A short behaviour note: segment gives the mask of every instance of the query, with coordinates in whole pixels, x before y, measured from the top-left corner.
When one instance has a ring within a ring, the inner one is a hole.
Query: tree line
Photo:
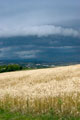
[[[22,70],[24,68],[20,65],[16,64],[11,64],[7,65],[1,65],[0,68],[0,73],[6,72],[15,71]]]

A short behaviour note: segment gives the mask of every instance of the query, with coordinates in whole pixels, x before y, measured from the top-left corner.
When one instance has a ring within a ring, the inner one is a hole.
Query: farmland
[[[70,66],[59,67],[53,68],[41,69],[25,71],[9,72],[0,74],[0,109],[4,111],[8,111],[11,113],[15,113],[17,112],[21,114],[28,115],[33,115],[48,114],[51,110],[51,113],[56,115],[60,117],[64,117],[63,116],[67,118],[67,114],[68,116],[77,117],[75,118],[79,117],[80,119],[80,65],[72,65]]]

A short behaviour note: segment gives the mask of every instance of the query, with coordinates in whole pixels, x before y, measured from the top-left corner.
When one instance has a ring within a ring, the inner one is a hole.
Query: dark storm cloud
[[[66,60],[70,61],[72,60],[76,61],[80,60],[80,11],[80,0],[0,0],[0,60],[3,59],[20,59],[32,59],[37,58],[38,60],[53,61],[59,61]]]
[[[80,60],[80,38],[69,37],[57,36],[40,37],[35,37],[37,36],[33,37],[29,36],[27,37],[22,37],[2,38],[0,39],[1,43],[3,40],[3,45],[0,45],[0,60],[3,59],[20,59],[18,60],[23,59],[24,61],[24,59],[28,60],[26,59],[35,59],[47,61],[55,61],[55,59],[59,61],[60,60],[64,60],[62,59],[67,57],[67,59],[71,58],[72,55],[72,60]],[[78,58],[75,58],[76,57]]]

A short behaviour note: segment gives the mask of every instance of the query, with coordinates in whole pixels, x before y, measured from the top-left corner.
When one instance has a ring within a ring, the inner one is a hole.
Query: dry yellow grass
[[[52,108],[58,114],[70,114],[79,115],[80,113],[80,65],[74,65],[70,66],[62,67],[43,69],[27,71],[22,71],[6,73],[1,73],[0,76],[0,107],[4,109],[8,109],[12,111],[31,112],[38,112],[36,113],[46,112],[50,109]]]

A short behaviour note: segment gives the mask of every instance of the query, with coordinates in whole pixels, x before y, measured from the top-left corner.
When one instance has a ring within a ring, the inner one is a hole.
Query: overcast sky
[[[57,34],[63,34],[60,32],[62,31],[66,32],[65,31],[65,29],[63,27],[69,28],[67,30],[70,35],[74,34],[74,36],[78,36],[80,32],[79,33],[80,23],[80,0],[0,0],[0,34],[1,38],[3,36],[11,35],[9,36],[20,35],[32,35],[30,34],[36,35],[34,34],[42,35],[42,33],[48,34],[46,31],[46,25],[48,30],[49,28],[49,34],[56,34],[56,30],[57,32]],[[59,27],[59,26],[61,27],[61,31],[60,31]],[[75,34],[75,29],[77,30]],[[71,33],[71,29],[73,29],[72,31]],[[39,33],[36,32],[39,31]],[[44,31],[41,30],[43,29]],[[56,27],[57,25],[57,29]],[[55,30],[54,28],[55,26]],[[75,35],[76,34],[78,35]]]
[[[80,0],[0,0],[0,60],[7,59],[35,59],[42,60],[47,61],[45,60],[51,61],[51,60],[55,62],[56,61],[62,62],[63,61],[80,61]]]

